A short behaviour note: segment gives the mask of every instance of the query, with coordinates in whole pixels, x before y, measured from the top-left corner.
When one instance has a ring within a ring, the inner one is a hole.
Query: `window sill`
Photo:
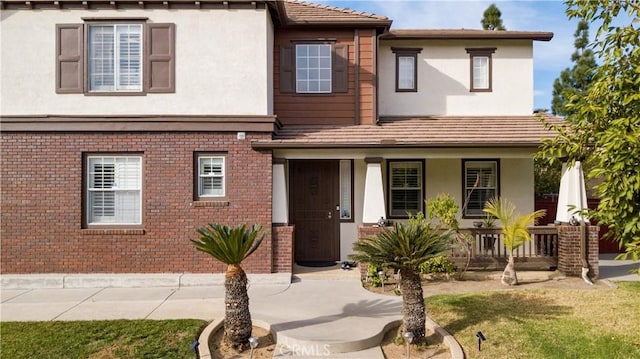
[[[87,229],[82,229],[82,234],[85,235],[145,235],[145,229],[127,228],[89,228]]]
[[[208,208],[215,208],[228,207],[230,203],[228,202],[230,201],[208,201],[200,200],[198,201],[194,201],[193,204],[194,207],[199,208],[205,207]]]

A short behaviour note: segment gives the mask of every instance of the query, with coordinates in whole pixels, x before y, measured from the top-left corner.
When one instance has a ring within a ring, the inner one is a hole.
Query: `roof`
[[[553,36],[552,32],[515,31],[499,31],[487,30],[465,29],[400,29],[390,31],[382,35],[380,39],[389,40],[401,39],[410,40],[437,39],[455,39],[459,40],[476,39],[525,39],[543,41],[550,41]]]
[[[253,148],[371,148],[426,147],[437,148],[460,147],[538,147],[543,139],[554,137],[555,133],[545,129],[539,118],[543,117],[552,123],[561,124],[563,119],[544,113],[537,115],[524,116],[426,117],[382,118],[378,125],[357,125],[349,126],[327,125],[294,125],[284,126],[276,131],[271,141],[253,142]]]
[[[298,25],[350,25],[373,26],[377,27],[381,26],[386,27],[390,26],[392,21],[386,17],[369,13],[356,11],[346,8],[341,8],[324,5],[320,5],[301,1],[291,0],[284,0],[284,5],[286,16],[286,21],[285,25],[293,26]]]

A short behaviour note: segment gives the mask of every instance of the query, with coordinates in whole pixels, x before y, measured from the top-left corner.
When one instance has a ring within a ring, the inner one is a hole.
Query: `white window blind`
[[[415,56],[398,56],[398,89],[408,90],[415,89]]]
[[[89,91],[142,91],[142,24],[119,24],[117,25],[89,25]]]
[[[201,156],[198,160],[199,164],[199,196],[210,197],[221,197],[225,196],[225,170],[224,157]]]
[[[473,89],[489,89],[489,57],[485,56],[473,56]]]
[[[141,156],[117,156],[107,157],[91,156],[87,158],[88,169],[87,220],[89,224],[141,224]]]
[[[330,93],[332,88],[332,57],[331,53],[332,49],[330,44],[298,44],[296,47],[296,92],[301,93]]]
[[[390,187],[390,215],[396,217],[405,217],[409,214],[415,214],[422,210],[422,203],[423,199],[422,190],[422,162],[390,162],[389,167],[390,179],[389,177]]]
[[[486,202],[497,194],[497,162],[493,161],[465,161],[465,201],[468,201],[467,207],[465,211],[465,215],[472,216],[484,216],[483,208]]]

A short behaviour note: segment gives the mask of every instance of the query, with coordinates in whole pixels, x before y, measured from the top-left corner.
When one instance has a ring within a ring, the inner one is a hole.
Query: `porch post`
[[[365,162],[367,166],[364,191],[363,216],[363,224],[376,224],[382,218],[386,218],[381,165],[383,158],[365,158]]]
[[[272,167],[273,175],[272,204],[272,223],[277,224],[288,224],[288,200],[286,184],[285,169],[286,159],[274,158]]]

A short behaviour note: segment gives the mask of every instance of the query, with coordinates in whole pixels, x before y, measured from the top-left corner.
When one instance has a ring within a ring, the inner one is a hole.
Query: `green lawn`
[[[200,320],[166,320],[162,321],[144,320],[117,320],[113,321],[35,322],[0,322],[0,358],[102,358],[195,358],[194,352],[189,347],[207,323]]]
[[[428,315],[456,337],[461,344],[468,358],[640,358],[640,282],[627,283],[621,282],[616,290],[522,290],[434,296],[426,299]],[[478,341],[475,335],[477,331],[482,331],[487,340],[483,342],[481,351],[478,350]]]

